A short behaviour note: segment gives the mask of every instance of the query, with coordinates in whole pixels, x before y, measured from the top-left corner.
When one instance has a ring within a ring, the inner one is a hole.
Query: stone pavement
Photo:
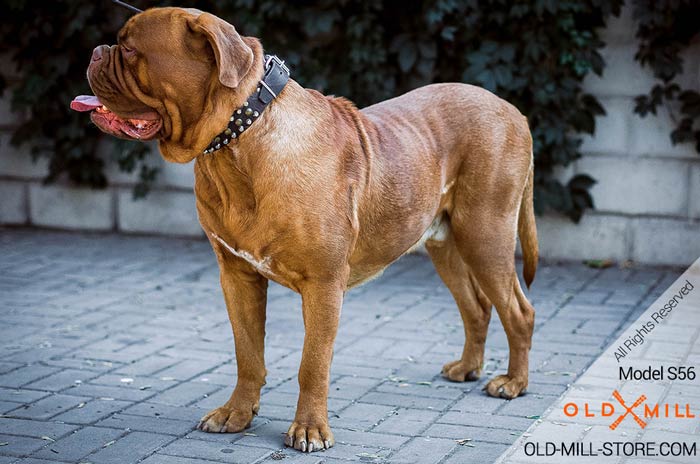
[[[530,296],[537,310],[528,395],[512,401],[490,398],[481,391],[486,379],[506,369],[507,342],[497,317],[492,318],[487,347],[484,379],[474,383],[451,383],[438,376],[443,363],[460,356],[463,340],[462,324],[455,305],[425,256],[405,256],[380,278],[347,294],[333,363],[329,405],[331,424],[338,444],[328,451],[306,455],[282,447],[282,436],[293,417],[298,389],[296,377],[303,337],[299,296],[277,285],[270,287],[266,348],[268,382],[263,391],[260,413],[246,434],[209,434],[193,430],[201,415],[227,400],[235,381],[232,335],[220,291],[214,255],[204,240],[78,234],[15,229],[0,230],[0,463],[105,463],[186,464],[208,462],[340,463],[349,461],[412,463],[492,462],[516,440],[598,356],[679,274],[678,270],[656,268],[590,269],[578,263],[541,265]]]
[[[631,324],[577,380],[572,386],[499,460],[499,464],[532,464],[570,462],[615,464],[626,463],[697,463],[700,444],[700,381],[697,370],[700,365],[700,263],[699,259]],[[623,379],[620,373],[621,368],[628,373],[630,368],[642,371],[653,369],[657,371],[655,378]],[[572,443],[581,445],[580,456],[563,458],[562,454],[570,452],[556,452],[553,446],[571,448]]]

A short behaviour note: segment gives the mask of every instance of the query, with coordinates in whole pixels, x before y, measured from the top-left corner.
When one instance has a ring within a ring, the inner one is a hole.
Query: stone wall
[[[673,146],[669,138],[672,116],[663,110],[657,117],[640,118],[633,113],[634,96],[647,92],[654,82],[649,72],[640,68],[633,59],[636,46],[634,35],[635,25],[627,9],[620,18],[613,20],[605,32],[606,47],[603,52],[607,65],[603,77],[590,76],[585,83],[587,90],[599,97],[608,114],[598,119],[595,137],[586,138],[583,148],[585,156],[573,165],[561,170],[560,175],[563,181],[575,173],[587,172],[599,181],[592,191],[598,210],[587,214],[577,226],[564,218],[549,216],[537,219],[542,257],[553,259],[608,258],[658,264],[689,264],[700,255],[700,157],[691,145]],[[18,151],[9,144],[10,129],[23,116],[10,113],[7,93],[0,103],[0,224],[19,224],[66,229],[164,234],[183,236],[201,236],[194,205],[192,165],[165,164],[158,156],[151,159],[162,168],[155,190],[144,200],[133,201],[131,193],[134,177],[111,169],[111,187],[102,191],[74,188],[63,184],[43,185],[41,181],[46,171],[45,159],[33,164],[28,153]],[[686,58],[686,73],[680,81],[684,84],[698,89],[700,78],[700,48],[696,47]]]

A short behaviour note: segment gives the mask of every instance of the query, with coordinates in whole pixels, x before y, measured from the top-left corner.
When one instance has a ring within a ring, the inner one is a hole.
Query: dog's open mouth
[[[162,119],[158,113],[154,111],[140,114],[135,118],[122,118],[118,116],[101,103],[97,97],[92,95],[82,95],[75,98],[70,105],[71,109],[81,112],[91,112],[91,119],[99,128],[108,133],[115,136],[141,140],[148,140],[154,138],[162,126]]]

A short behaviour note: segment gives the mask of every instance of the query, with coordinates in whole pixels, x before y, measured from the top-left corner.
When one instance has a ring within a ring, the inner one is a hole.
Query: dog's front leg
[[[338,326],[344,291],[344,285],[315,283],[301,288],[302,300],[302,308],[305,330],[305,334],[301,364],[298,377],[300,388],[295,419],[289,429],[285,438],[285,444],[298,450],[311,452],[329,448],[335,443],[328,422],[327,402],[333,346]]]
[[[260,390],[265,383],[266,371],[264,361],[265,318],[268,280],[262,276],[246,268],[245,264],[238,258],[219,255],[221,282],[230,321],[233,329],[237,367],[237,384],[229,400],[222,406],[206,414],[197,427],[206,432],[240,432],[248,426],[259,409]]]

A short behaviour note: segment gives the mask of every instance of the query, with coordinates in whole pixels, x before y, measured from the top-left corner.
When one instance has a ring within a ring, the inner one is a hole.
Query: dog
[[[349,101],[298,86],[280,59],[265,55],[258,39],[239,35],[234,26],[213,15],[193,9],[153,8],[131,17],[118,34],[118,45],[95,47],[86,75],[94,95],[75,98],[72,108],[91,112],[91,119],[103,132],[127,139],[158,140],[160,152],[168,162],[194,162],[196,203],[199,219],[219,262],[221,283],[233,330],[238,374],[237,383],[227,403],[205,415],[197,427],[206,432],[240,432],[248,426],[259,408],[260,391],[265,382],[264,344],[267,282],[271,279],[301,294],[305,335],[298,378],[300,389],[295,418],[285,437],[285,445],[306,452],[328,449],[335,443],[326,412],[330,366],[344,292],[376,276],[408,251],[423,243],[440,277],[453,295],[464,323],[465,343],[461,358],[445,364],[441,374],[454,382],[471,381],[480,378],[491,308],[495,306],[507,335],[510,353],[507,372],[490,380],[484,389],[491,396],[513,399],[524,392],[528,383],[528,358],[534,322],[534,309],[524,294],[516,274],[514,257],[518,238],[522,247],[524,280],[529,288],[537,268],[538,246],[533,207],[533,144],[527,120],[515,107],[484,89],[460,83],[432,84],[360,110]]]

